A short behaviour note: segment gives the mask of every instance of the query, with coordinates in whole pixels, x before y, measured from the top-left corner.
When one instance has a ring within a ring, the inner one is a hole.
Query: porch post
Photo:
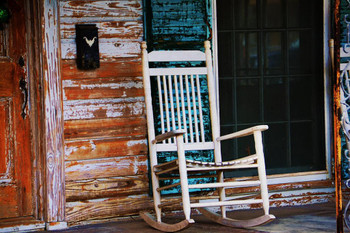
[[[47,230],[54,230],[66,228],[67,224],[65,220],[65,184],[64,161],[63,121],[62,89],[62,85],[60,69],[60,62],[61,56],[60,52],[59,11],[59,4],[57,0],[43,0],[39,1],[41,24],[42,67],[43,87],[42,85],[43,103],[43,116],[42,123],[44,128],[42,137],[44,146],[44,153],[43,151],[45,175],[44,176],[44,214]]]
[[[335,37],[335,42],[334,47],[335,55],[333,59],[334,69],[332,70],[333,74],[333,97],[334,101],[333,106],[334,110],[334,162],[335,184],[336,213],[337,233],[343,233],[343,217],[342,194],[341,169],[341,140],[339,132],[340,132],[340,123],[338,119],[340,119],[339,112],[340,114],[340,87],[339,83],[340,77],[340,40],[340,0],[334,0],[334,7],[333,18],[335,26],[335,32],[333,36]]]

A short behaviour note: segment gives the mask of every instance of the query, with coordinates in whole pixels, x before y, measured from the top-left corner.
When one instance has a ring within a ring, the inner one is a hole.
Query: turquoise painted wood
[[[145,30],[146,34],[146,39],[149,51],[156,49],[156,50],[181,49],[203,49],[203,41],[207,40],[211,35],[211,8],[209,0],[145,0],[145,4],[146,26]]]

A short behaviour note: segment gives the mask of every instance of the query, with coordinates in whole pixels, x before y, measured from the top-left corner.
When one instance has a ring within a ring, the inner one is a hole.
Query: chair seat
[[[258,166],[257,163],[257,155],[252,155],[243,158],[229,161],[221,162],[209,162],[190,160],[186,160],[186,163],[187,171],[191,172],[192,171],[216,171],[232,169],[239,168],[255,168]],[[156,175],[159,175],[167,173],[178,173],[179,162],[178,159],[165,163],[154,166],[155,171]]]

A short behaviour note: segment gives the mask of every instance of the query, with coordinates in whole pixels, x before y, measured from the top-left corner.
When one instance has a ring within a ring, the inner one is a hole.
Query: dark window
[[[320,170],[325,169],[324,115],[323,68],[323,25],[323,5],[321,0],[219,0],[217,3],[218,31],[219,79],[221,124],[221,135],[258,124],[267,124],[271,128],[264,133],[264,145],[267,170],[268,174]],[[251,140],[240,139],[229,142],[224,142],[222,146],[224,154],[226,160],[242,156],[255,149]]]

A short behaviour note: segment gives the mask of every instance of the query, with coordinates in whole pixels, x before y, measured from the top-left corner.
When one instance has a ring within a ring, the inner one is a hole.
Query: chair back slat
[[[209,101],[209,91],[207,59],[207,55],[202,51],[153,51],[147,54],[147,64],[146,64],[149,80],[153,94],[145,93],[152,96],[152,101],[153,111],[156,115],[149,118],[155,121],[155,135],[183,128],[186,132],[184,136],[184,143],[189,144],[197,144],[196,148],[205,150],[215,147],[208,144],[214,144],[212,137],[212,129],[213,125],[210,123],[212,107],[209,106],[209,102],[215,105],[215,101]],[[175,139],[171,138],[161,142],[162,148],[170,147],[169,151],[176,150],[175,143]],[[192,148],[192,146],[184,146],[187,148]],[[145,91],[150,91],[146,88]]]
[[[151,75],[151,79],[156,79],[157,87],[157,93],[156,100],[160,117],[159,122],[160,120],[161,134],[176,129],[186,129],[186,134],[183,141],[186,143],[201,143],[205,142],[205,134],[203,106],[203,101],[201,93],[201,79],[207,78],[203,74],[203,70],[197,69],[201,74],[196,74],[192,71],[190,75],[183,71],[187,71],[190,69],[177,69],[172,72],[172,75]],[[169,139],[162,142],[171,144],[175,143],[174,139]],[[152,72],[152,67],[149,72],[159,74],[159,72]]]

